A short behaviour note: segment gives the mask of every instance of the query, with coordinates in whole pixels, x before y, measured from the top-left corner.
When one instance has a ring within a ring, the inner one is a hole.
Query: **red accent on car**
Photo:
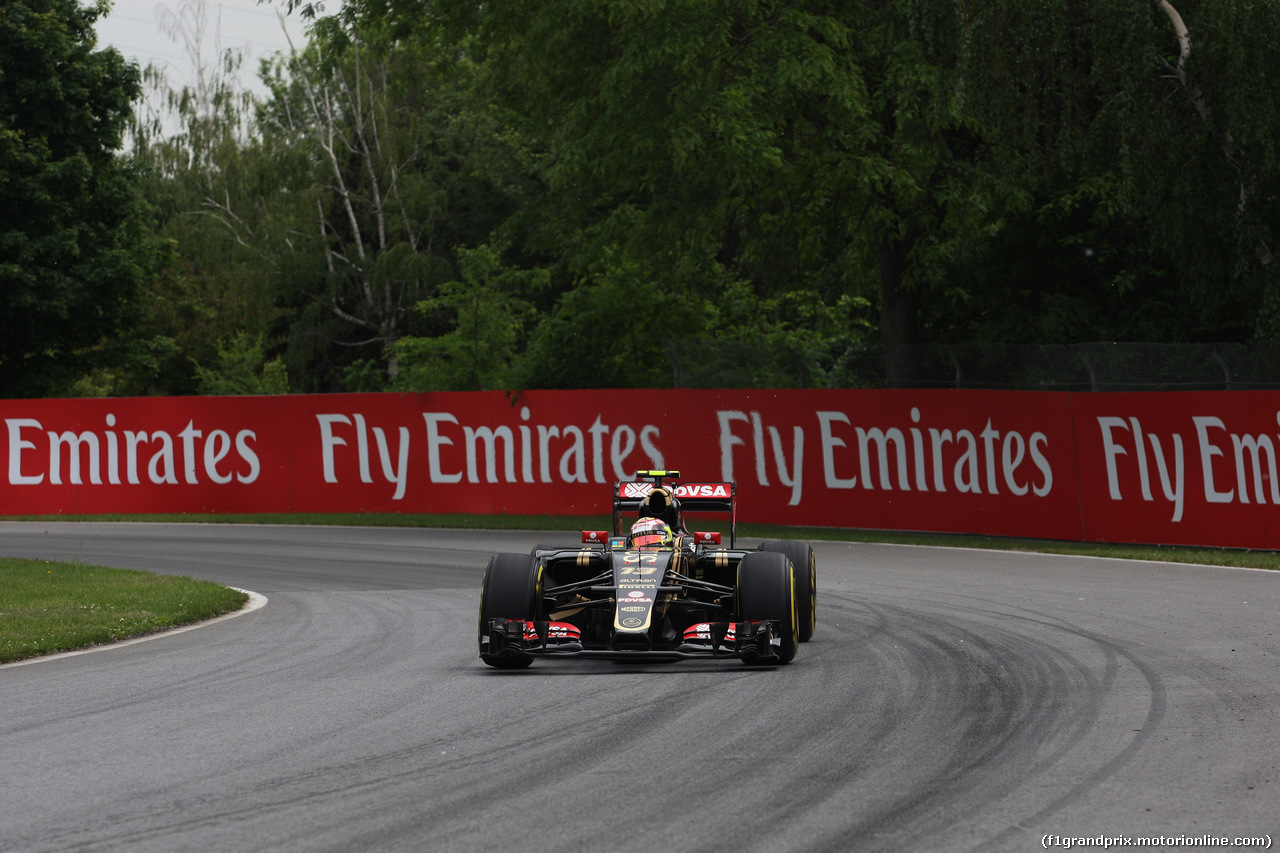
[[[697,623],[685,629],[683,636],[684,640],[711,640],[710,625],[707,623]],[[736,627],[737,623],[730,623],[724,638],[725,641],[732,641],[736,640]]]
[[[563,639],[576,640],[580,638],[580,629],[570,623],[558,622],[549,622],[547,635],[549,639]],[[533,621],[524,621],[524,641],[535,641],[539,639]]]

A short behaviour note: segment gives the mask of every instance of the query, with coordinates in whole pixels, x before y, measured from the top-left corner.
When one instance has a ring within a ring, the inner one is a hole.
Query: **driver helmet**
[[[650,549],[670,547],[674,544],[674,537],[671,529],[662,519],[652,518],[645,518],[634,523],[627,538],[627,548],[632,549],[646,548]]]

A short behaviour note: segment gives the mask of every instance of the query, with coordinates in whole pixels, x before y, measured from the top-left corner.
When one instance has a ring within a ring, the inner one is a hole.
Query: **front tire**
[[[744,555],[738,566],[735,602],[737,621],[777,621],[781,626],[781,644],[777,651],[779,663],[786,664],[793,660],[797,651],[799,619],[797,608],[795,573],[792,562],[783,553],[760,551]]]
[[[816,625],[816,559],[813,549],[808,543],[794,540],[767,540],[760,543],[757,550],[782,553],[792,562],[795,570],[796,593],[800,623],[798,635],[800,642],[808,642],[813,635]]]
[[[502,669],[519,669],[528,667],[533,661],[532,656],[520,654],[488,654],[486,641],[490,620],[497,618],[534,620],[538,618],[542,569],[541,561],[528,555],[504,553],[495,555],[486,566],[483,578],[479,610],[478,643],[481,660],[488,665]]]

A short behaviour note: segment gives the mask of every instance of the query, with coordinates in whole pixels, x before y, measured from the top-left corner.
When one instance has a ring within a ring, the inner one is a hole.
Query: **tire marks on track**
[[[1026,839],[1038,823],[1119,769],[1159,725],[1165,703],[1160,680],[1133,652],[1068,625],[1012,612],[953,605],[891,602],[859,596],[826,594],[823,601],[866,631],[856,649],[871,660],[869,690],[879,701],[849,723],[856,733],[849,777],[827,792],[829,802],[858,804],[852,825],[825,835],[815,849],[900,849],[944,834],[953,839],[968,837],[975,850]],[[1080,780],[1065,792],[1037,798],[1037,780],[1067,775]],[[1005,826],[971,816],[992,810],[1023,816]],[[899,768],[895,784],[886,789],[876,783],[885,767]]]
[[[268,592],[272,605],[244,619],[129,649],[0,673],[0,753],[7,766],[40,769],[0,789],[0,846],[14,850],[172,851],[218,849],[298,850],[505,848],[515,839],[531,850],[1026,850],[1046,832],[1151,834],[1219,824],[1252,834],[1276,829],[1274,732],[1280,729],[1280,692],[1273,685],[1278,578],[1201,569],[820,543],[819,630],[789,667],[753,670],[735,662],[622,665],[599,661],[546,661],[518,673],[496,673],[477,661],[474,634],[480,570],[490,550],[524,551],[544,535],[417,531],[347,533],[334,528],[312,543],[309,531],[195,531],[183,526],[144,527],[137,543],[120,527],[11,526],[24,554],[59,549],[127,556]],[[282,559],[252,554],[265,539]]]

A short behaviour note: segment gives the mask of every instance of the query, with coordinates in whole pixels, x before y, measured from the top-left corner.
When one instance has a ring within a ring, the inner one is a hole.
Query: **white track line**
[[[193,630],[237,617],[259,609],[266,605],[268,601],[266,597],[253,591],[236,589],[249,595],[249,601],[239,610],[210,619],[166,630],[112,643],[101,644],[82,649],[67,652],[42,655],[11,662],[0,665],[0,669],[29,665],[133,645]]]

